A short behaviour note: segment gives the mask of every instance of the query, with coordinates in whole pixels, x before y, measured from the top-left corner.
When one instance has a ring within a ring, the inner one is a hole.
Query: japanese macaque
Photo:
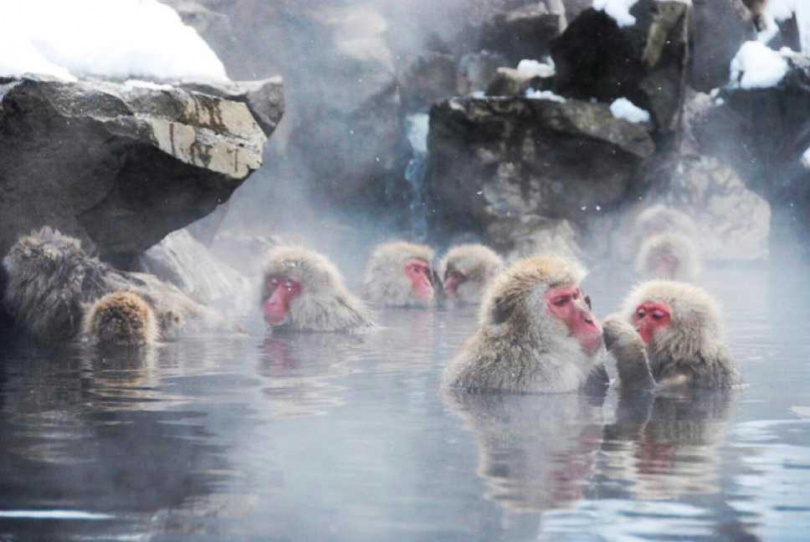
[[[672,233],[683,235],[693,240],[697,235],[697,228],[692,218],[680,211],[660,204],[656,204],[646,209],[637,216],[636,221],[636,231],[645,239],[659,234]]]
[[[568,392],[584,388],[604,388],[609,381],[603,363],[602,330],[590,310],[590,300],[582,292],[579,285],[586,271],[575,262],[557,256],[538,256],[516,262],[497,277],[485,295],[478,329],[465,345],[461,354],[449,364],[443,376],[443,385],[471,390],[499,390],[522,393]]]
[[[434,275],[431,265],[434,253],[430,247],[404,242],[394,242],[378,246],[373,253],[366,270],[363,286],[364,297],[376,306],[401,307],[425,307],[433,305],[435,300]]]
[[[684,235],[676,234],[658,234],[647,239],[643,242],[636,260],[636,272],[645,279],[659,278],[692,282],[698,278],[699,272],[699,264],[696,247],[692,240]]]
[[[314,251],[299,247],[283,246],[270,250],[264,270],[261,302],[264,319],[270,327],[302,331],[319,331],[323,332],[352,331],[370,328],[374,325],[368,310],[362,301],[348,291],[338,270],[326,257]]]
[[[694,285],[673,281],[655,280],[643,283],[634,289],[627,298],[620,313],[607,318],[604,326],[605,344],[616,360],[619,386],[624,390],[683,387],[688,388],[730,388],[740,383],[740,374],[721,340],[723,332],[718,304],[706,291]]]
[[[159,333],[159,323],[153,309],[145,299],[136,293],[128,291],[118,291],[104,296],[94,302],[86,312],[83,327],[84,335],[97,344],[103,346],[133,346],[154,345],[158,341]]]
[[[119,271],[86,253],[77,240],[45,226],[40,230],[20,238],[2,261],[9,278],[4,296],[6,306],[17,324],[35,339],[45,343],[55,343],[73,340],[80,333],[86,307],[106,294],[121,290],[127,290],[142,296],[155,312],[162,329],[176,329],[179,322],[211,323],[221,324],[221,318],[174,287],[146,274]]]
[[[442,260],[439,266],[439,274],[442,280],[444,293],[449,300],[462,304],[475,304],[480,303],[485,289],[494,278],[503,268],[504,264],[502,258],[491,249],[482,245],[471,244],[453,247]]]

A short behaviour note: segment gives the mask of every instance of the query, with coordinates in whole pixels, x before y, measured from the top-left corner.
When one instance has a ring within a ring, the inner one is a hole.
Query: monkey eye
[[[651,314],[652,319],[657,321],[662,319],[666,316],[663,312],[655,310]]]
[[[636,316],[637,318],[642,319],[646,316],[646,312],[642,309],[639,309],[636,314]]]
[[[292,291],[294,287],[294,285],[290,280],[286,280],[284,284],[285,289],[288,291]]]
[[[563,296],[561,296],[556,298],[552,300],[552,304],[558,307],[562,307],[569,303],[571,299],[571,296],[567,295]]]

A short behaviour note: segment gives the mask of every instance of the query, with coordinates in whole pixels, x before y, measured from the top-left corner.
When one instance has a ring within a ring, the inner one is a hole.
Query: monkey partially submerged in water
[[[324,256],[314,251],[300,247],[283,246],[270,250],[263,273],[262,298],[262,308],[264,319],[270,327],[300,331],[354,331],[375,327],[370,314],[363,302],[348,291],[343,282],[343,277],[334,265]]]
[[[525,393],[567,392],[582,389],[603,389],[610,383],[603,363],[602,331],[590,311],[590,301],[582,292],[579,285],[586,271],[573,261],[553,256],[539,256],[516,262],[497,277],[485,295],[478,329],[465,345],[461,354],[449,364],[443,376],[443,385],[471,390],[496,390]]]
[[[439,266],[439,274],[441,278],[445,296],[453,303],[466,304],[477,304],[481,302],[483,294],[486,288],[503,268],[504,263],[501,257],[491,249],[483,245],[469,244],[454,247],[445,255]]]
[[[104,296],[93,303],[85,313],[83,328],[83,335],[95,343],[104,346],[139,346],[156,344],[160,335],[160,327],[158,319],[152,307],[139,295],[130,291],[118,291]]]
[[[177,330],[178,321],[198,325],[223,323],[220,317],[173,286],[147,274],[120,271],[87,254],[77,239],[62,234],[48,226],[20,238],[3,260],[8,279],[4,296],[6,306],[18,325],[40,342],[55,343],[69,341],[77,337],[81,329],[86,308],[108,293],[123,290],[139,295],[154,311],[162,333],[169,333]]]
[[[619,313],[608,318],[604,323],[605,344],[616,359],[619,385],[623,391],[674,387],[713,388],[730,388],[740,384],[741,378],[736,365],[723,344],[723,332],[718,304],[706,291],[691,284],[655,279],[641,284],[630,293]]]
[[[431,264],[435,252],[430,247],[406,242],[390,242],[377,247],[372,254],[365,273],[363,284],[363,297],[375,306],[386,307],[428,307],[435,303],[434,275]]]
[[[700,271],[700,265],[696,247],[692,240],[686,236],[674,233],[665,233],[655,235],[645,240],[642,244],[636,259],[636,271],[638,275],[646,279],[658,278],[693,282],[698,278]]]

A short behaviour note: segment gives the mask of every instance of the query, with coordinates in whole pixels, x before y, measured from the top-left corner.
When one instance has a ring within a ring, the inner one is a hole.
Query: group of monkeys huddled
[[[692,220],[675,210],[657,206],[639,215],[636,223],[646,236],[641,242],[636,267],[642,276],[659,277],[642,283],[631,292],[620,310],[601,325],[591,313],[590,300],[580,288],[586,270],[577,262],[560,256],[540,255],[506,264],[500,256],[486,246],[471,244],[452,247],[434,268],[434,251],[429,247],[406,242],[387,243],[375,248],[367,265],[359,297],[348,290],[339,270],[323,254],[298,246],[277,246],[268,252],[262,275],[260,305],[264,322],[273,329],[314,332],[351,332],[377,328],[371,307],[429,307],[440,297],[451,304],[481,304],[479,326],[460,353],[444,370],[444,385],[473,391],[556,392],[604,388],[610,384],[604,361],[607,352],[615,358],[619,385],[624,389],[672,387],[733,387],[741,379],[723,344],[719,309],[710,294],[690,283],[698,271]],[[175,287],[147,274],[118,271],[83,251],[79,242],[47,227],[19,239],[3,261],[8,280],[4,301],[18,323],[36,338],[51,341],[81,339],[104,346],[151,345],[171,337],[188,325],[218,326],[226,320]]]

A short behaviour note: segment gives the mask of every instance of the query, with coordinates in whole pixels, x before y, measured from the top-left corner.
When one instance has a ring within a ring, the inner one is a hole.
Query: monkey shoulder
[[[717,346],[708,351],[700,353],[692,358],[669,360],[662,363],[658,380],[664,385],[684,385],[695,388],[725,389],[736,387],[742,384],[742,377],[736,364],[728,351],[723,346]]]

